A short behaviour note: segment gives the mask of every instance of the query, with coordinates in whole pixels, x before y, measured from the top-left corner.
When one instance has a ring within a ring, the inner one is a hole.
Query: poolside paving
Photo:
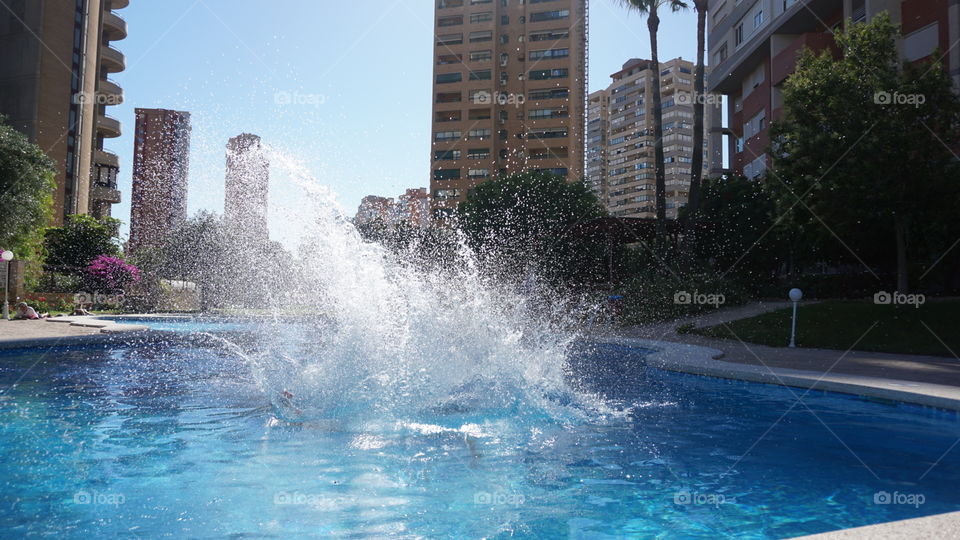
[[[111,321],[102,320],[91,317],[55,317],[41,320],[6,320],[0,319],[0,346],[13,346],[31,344],[64,342],[107,334],[142,331],[147,329],[143,326],[118,324]]]
[[[720,310],[696,317],[670,322],[623,328],[615,334],[625,337],[671,341],[716,349],[724,352],[721,362],[797,370],[827,374],[840,374],[884,379],[960,387],[960,358],[882,353],[851,350],[846,351],[806,348],[773,347],[741,342],[735,339],[715,339],[689,334],[677,334],[676,328],[685,324],[692,324],[698,328],[712,326],[750,317],[790,306],[789,302],[767,302]]]

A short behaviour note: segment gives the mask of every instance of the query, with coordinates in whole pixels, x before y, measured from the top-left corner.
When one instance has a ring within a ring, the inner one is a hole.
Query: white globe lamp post
[[[803,294],[801,290],[797,288],[794,288],[789,291],[789,298],[793,304],[793,310],[791,334],[789,346],[791,348],[796,348],[795,338],[796,334],[797,316],[798,303],[803,298]]]

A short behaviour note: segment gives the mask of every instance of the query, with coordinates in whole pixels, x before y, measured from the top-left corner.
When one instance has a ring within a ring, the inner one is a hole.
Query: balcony
[[[107,72],[112,73],[123,72],[126,68],[126,62],[125,55],[115,48],[108,46],[101,46],[101,65],[105,68]]]
[[[117,15],[111,12],[104,12],[103,25],[103,30],[105,35],[108,40],[113,41],[122,40],[126,38],[128,34],[126,21]]]
[[[119,190],[106,186],[95,183],[91,185],[90,194],[91,200],[97,202],[105,202],[113,204],[117,204],[121,202],[122,196]]]
[[[115,138],[120,137],[122,133],[121,129],[121,125],[119,121],[107,115],[102,115],[97,118],[97,131],[106,138]]]
[[[94,150],[94,166],[101,165],[110,167],[119,168],[119,157],[115,154],[107,150]]]
[[[129,6],[129,0],[111,0],[110,5],[110,9],[121,9],[125,8]]]
[[[113,82],[107,79],[101,79],[99,82],[98,94],[102,98],[97,102],[107,105],[118,105],[123,103],[124,97],[123,89]]]

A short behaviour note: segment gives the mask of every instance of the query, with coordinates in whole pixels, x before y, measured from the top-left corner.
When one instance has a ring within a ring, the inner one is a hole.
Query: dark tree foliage
[[[78,274],[84,272],[89,263],[101,255],[117,257],[122,253],[117,242],[120,221],[112,218],[107,218],[100,220],[88,215],[72,215],[67,217],[64,226],[48,228],[45,233],[44,246],[47,252],[46,265],[55,271],[68,274]]]
[[[575,234],[574,225],[607,215],[596,197],[583,182],[569,182],[560,176],[544,173],[528,172],[496,179],[476,186],[458,209],[459,225],[471,246],[484,262],[504,275],[522,279],[531,273],[548,280],[584,281],[602,279],[604,246]]]
[[[960,123],[960,104],[942,65],[937,61],[901,66],[895,40],[898,30],[884,13],[865,23],[854,24],[835,37],[843,58],[835,61],[828,52],[818,55],[808,51],[801,53],[796,72],[784,84],[785,118],[772,126],[774,170],[766,180],[776,200],[781,234],[791,238],[793,260],[803,265],[827,261],[835,266],[854,265],[879,276],[885,271],[897,271],[897,289],[907,291],[911,266],[915,271],[930,267],[950,246],[956,222],[952,215],[960,202],[956,158],[950,148],[957,146]],[[891,285],[877,282],[876,287]]]

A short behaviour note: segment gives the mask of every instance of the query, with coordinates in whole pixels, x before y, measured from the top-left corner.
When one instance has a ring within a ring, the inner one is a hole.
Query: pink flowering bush
[[[140,281],[140,272],[137,267],[118,258],[105,255],[100,255],[92,261],[86,269],[86,273],[92,288],[97,291],[108,292],[121,292],[127,287]]]

